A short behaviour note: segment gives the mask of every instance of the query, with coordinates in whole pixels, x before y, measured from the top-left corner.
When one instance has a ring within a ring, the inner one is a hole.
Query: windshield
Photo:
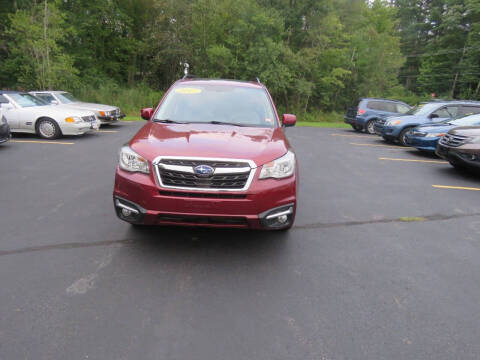
[[[426,115],[435,110],[439,107],[439,104],[431,103],[427,103],[423,104],[419,104],[410,109],[406,114],[407,115]]]
[[[189,85],[177,85],[170,92],[160,108],[153,121],[166,121],[184,123],[225,123],[242,126],[265,127],[275,127],[275,115],[270,101],[265,90],[261,88],[254,88],[237,86],[221,85],[209,85],[191,84]]]
[[[65,93],[58,93],[56,94],[61,103],[66,104],[75,102],[79,102],[79,100],[77,99],[71,94],[67,92],[63,92]]]
[[[451,121],[450,121],[447,123],[453,125],[458,126],[468,126],[475,125],[479,123],[480,123],[480,115],[472,115],[468,116]]]
[[[49,105],[49,104],[42,100],[32,95],[28,94],[8,94],[8,96],[12,98],[19,106],[24,108],[27,107],[42,106]]]

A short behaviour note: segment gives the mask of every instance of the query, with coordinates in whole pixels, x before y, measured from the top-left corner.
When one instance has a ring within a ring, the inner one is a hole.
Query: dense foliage
[[[372,96],[401,98],[413,102],[434,92],[438,97],[480,98],[480,0],[241,0],[0,0],[0,88],[65,89],[84,94],[128,88],[130,96],[137,88],[142,95],[146,89],[164,90],[184,73],[182,63],[186,61],[191,65],[191,72],[199,76],[239,79],[254,79],[258,76],[269,88],[278,104],[290,111],[342,110],[359,96]]]

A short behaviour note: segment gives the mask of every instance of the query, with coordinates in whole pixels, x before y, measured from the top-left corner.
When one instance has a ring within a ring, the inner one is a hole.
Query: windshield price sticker
[[[181,94],[197,94],[202,92],[202,90],[197,88],[178,88],[180,89],[176,89],[175,92]]]

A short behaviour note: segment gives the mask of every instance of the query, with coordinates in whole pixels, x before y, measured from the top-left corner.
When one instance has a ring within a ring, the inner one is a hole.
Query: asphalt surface
[[[432,187],[434,185],[480,188],[480,178],[456,172],[449,164],[409,149],[386,145],[378,137],[359,134],[343,129],[288,128],[287,132],[300,162],[301,179],[296,227],[285,233],[172,228],[136,229],[115,218],[111,196],[118,150],[144,123],[123,123],[83,137],[68,137],[55,144],[38,142],[34,136],[20,136],[0,148],[0,359],[116,359],[220,360],[325,359],[478,359],[480,355],[480,191]]]

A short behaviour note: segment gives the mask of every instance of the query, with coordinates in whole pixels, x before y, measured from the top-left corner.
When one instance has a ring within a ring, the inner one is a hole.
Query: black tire
[[[467,172],[470,170],[465,165],[451,161],[450,159],[449,162],[455,169],[456,170],[460,172]]]
[[[56,121],[50,118],[42,118],[38,120],[37,120],[35,128],[36,128],[36,131],[37,135],[45,139],[53,140],[61,136],[62,134],[59,126],[56,122]]]
[[[365,126],[365,133],[373,135],[375,134],[374,124],[375,124],[376,119],[371,119],[373,120],[369,120]]]
[[[398,140],[400,145],[405,146],[409,146],[406,144],[406,140],[405,137],[407,133],[412,129],[409,127],[404,129],[400,132]]]

